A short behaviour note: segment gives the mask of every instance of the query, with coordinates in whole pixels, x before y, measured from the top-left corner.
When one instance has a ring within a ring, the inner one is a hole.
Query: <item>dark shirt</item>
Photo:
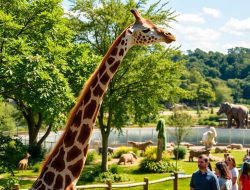
[[[215,174],[209,170],[207,170],[203,175],[200,170],[199,170],[194,173],[193,174],[190,183],[190,187],[194,188],[196,190],[220,190],[219,183],[217,178]]]

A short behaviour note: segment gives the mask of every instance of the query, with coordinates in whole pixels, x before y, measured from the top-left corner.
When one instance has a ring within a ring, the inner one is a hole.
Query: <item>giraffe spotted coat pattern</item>
[[[55,147],[45,161],[43,167],[39,176],[31,188],[31,190],[74,190],[79,177],[84,166],[94,125],[105,93],[111,80],[116,72],[123,58],[129,49],[134,45],[147,45],[160,42],[170,43],[176,39],[171,33],[159,28],[150,21],[143,18],[136,9],[130,10],[136,19],[135,23],[126,28],[113,43],[107,53],[98,67],[86,83],[80,95],[76,104],[70,113],[65,130],[63,134]]]

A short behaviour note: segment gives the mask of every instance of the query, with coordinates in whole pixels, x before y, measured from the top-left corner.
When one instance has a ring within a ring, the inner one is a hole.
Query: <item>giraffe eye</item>
[[[151,30],[148,28],[146,29],[141,30],[145,33],[147,33]]]

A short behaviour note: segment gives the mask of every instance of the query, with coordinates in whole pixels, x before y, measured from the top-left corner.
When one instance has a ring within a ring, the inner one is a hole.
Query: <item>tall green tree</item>
[[[67,113],[75,100],[75,91],[79,92],[80,87],[88,77],[94,67],[97,58],[91,52],[89,47],[83,44],[73,43],[74,32],[68,26],[68,19],[64,16],[64,11],[60,4],[61,0],[22,0],[24,1],[14,0],[10,1],[6,0],[2,0],[0,10],[0,95],[5,99],[9,98],[14,100],[26,121],[28,126],[29,136],[29,145],[41,144],[48,135],[52,128],[56,129],[59,126],[63,125],[65,118],[65,113]],[[46,133],[41,139],[37,139],[38,133],[43,125],[46,129]]]
[[[141,125],[146,122],[155,118],[159,109],[159,100],[164,99],[168,100],[173,96],[178,93],[178,79],[180,74],[179,70],[181,66],[179,61],[174,62],[173,57],[177,56],[180,52],[158,45],[147,47],[133,47],[133,51],[129,51],[117,73],[112,80],[101,107],[98,119],[99,126],[102,134],[102,144],[103,148],[102,157],[102,171],[108,171],[107,160],[108,137],[112,128],[120,129],[129,122],[137,123]],[[166,3],[160,4],[160,2],[148,6],[148,1],[137,1],[131,0],[127,1],[115,0],[102,1],[88,0],[79,0],[73,10],[78,12],[82,16],[72,18],[72,27],[78,30],[77,41],[90,43],[93,50],[99,55],[104,55],[114,40],[125,28],[135,21],[129,11],[132,8],[138,8],[144,17],[151,19],[158,24],[162,24],[166,28],[169,22],[174,19],[174,14],[171,10],[167,9]]]

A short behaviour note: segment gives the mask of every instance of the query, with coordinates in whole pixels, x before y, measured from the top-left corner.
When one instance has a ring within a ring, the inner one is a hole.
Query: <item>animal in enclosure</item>
[[[238,105],[227,103],[229,102],[225,102],[223,103],[222,103],[218,112],[217,111],[217,115],[219,115],[223,113],[225,113],[227,117],[227,127],[230,128],[232,127],[232,120],[234,119],[235,123],[236,121],[237,128],[244,128],[244,126],[248,127],[248,117],[249,111],[247,107],[242,105]]]
[[[31,155],[28,153],[26,153],[24,158],[23,159],[19,161],[18,168],[18,170],[22,170],[22,171],[27,169],[28,164],[28,160]]]
[[[185,146],[189,149],[191,146],[195,146],[193,144],[186,142],[181,142],[180,144],[181,146]]]
[[[153,143],[150,139],[149,141],[143,142],[128,141],[128,144],[131,144],[133,148],[136,148],[143,151],[144,153],[146,149],[146,148],[154,144]]]
[[[232,143],[234,144],[227,145],[227,148],[235,149],[239,149],[239,150],[243,149],[243,145],[242,144],[238,144]]]
[[[120,158],[119,159],[118,164],[122,163],[123,161],[124,163],[124,165],[129,162],[132,164],[134,163],[134,159],[137,159],[137,155],[136,157],[135,153],[131,152],[131,153],[122,154]]]
[[[202,140],[203,141],[199,141],[204,145],[205,145],[205,149],[211,149],[213,146],[214,145],[216,144],[215,139],[217,137],[217,133],[214,127],[210,127],[209,131],[203,133]]]
[[[112,155],[113,154],[115,149],[111,147],[108,147],[108,154]],[[99,155],[103,153],[102,152],[103,148],[101,147],[99,147],[98,150]]]
[[[216,147],[215,149],[215,153],[228,153],[229,151],[227,147]]]
[[[190,150],[189,153],[189,162],[191,162],[192,161],[193,163],[193,159],[194,157],[198,158],[200,155],[204,154],[208,156],[209,156],[210,152],[210,150],[196,149],[198,150]]]
[[[86,82],[82,91],[74,107],[70,113],[63,133],[51,152],[47,157],[41,170],[41,172],[30,190],[41,189],[58,189],[63,190],[76,189],[76,184],[84,167],[89,148],[89,144],[100,108],[110,83],[117,72],[120,65],[124,57],[132,46],[137,45],[150,45],[156,43],[163,42],[170,43],[176,40],[172,34],[165,30],[156,26],[151,20],[144,19],[136,9],[131,9],[131,13],[134,15],[135,23],[131,24],[123,30],[113,43],[97,68]],[[112,26],[107,25],[107,29]],[[115,37],[117,34],[113,34]]]

